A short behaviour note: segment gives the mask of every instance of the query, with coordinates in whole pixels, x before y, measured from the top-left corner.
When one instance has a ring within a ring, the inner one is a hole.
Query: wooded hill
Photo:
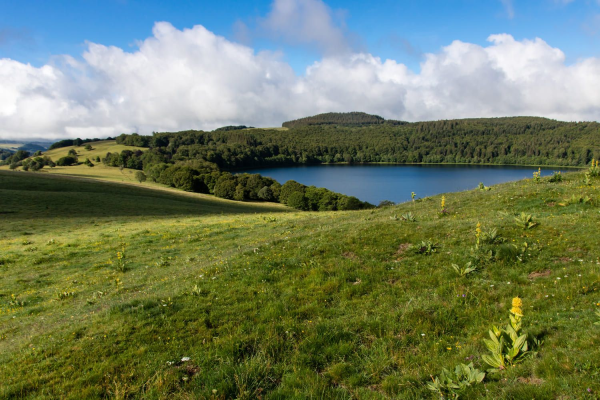
[[[509,117],[501,118],[449,120],[411,123],[400,125],[380,124],[365,126],[349,126],[328,124],[299,126],[286,131],[262,129],[229,131],[223,132],[186,131],[170,133],[156,133],[152,136],[122,135],[117,138],[118,143],[139,146],[147,146],[151,149],[137,160],[138,168],[146,169],[149,164],[164,162],[168,163],[190,160],[201,160],[215,164],[222,169],[250,168],[254,167],[347,162],[352,163],[448,163],[583,166],[600,157],[600,124],[593,122],[564,122],[534,117]]]
[[[282,127],[291,128],[314,125],[334,125],[359,126],[383,124],[386,120],[380,116],[368,114],[363,112],[351,112],[347,113],[326,113],[285,122],[282,125]]]

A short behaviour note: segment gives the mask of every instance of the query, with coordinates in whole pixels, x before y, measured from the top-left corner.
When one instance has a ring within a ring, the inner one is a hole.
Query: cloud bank
[[[0,138],[7,139],[85,137],[105,137],[127,132],[171,131],[189,129],[210,129],[231,124],[242,124],[263,127],[280,125],[283,121],[329,111],[363,111],[389,118],[413,121],[457,118],[523,115],[542,116],[564,120],[598,120],[600,113],[600,58],[587,58],[567,66],[563,52],[540,39],[518,40],[507,34],[491,35],[486,46],[454,41],[437,53],[425,55],[419,73],[394,60],[383,60],[369,53],[346,52],[331,54],[326,47],[343,40],[335,28],[325,40],[323,58],[309,66],[300,77],[277,53],[261,52],[218,36],[201,26],[180,30],[165,22],[155,23],[152,36],[141,42],[134,52],[90,42],[80,61],[68,56],[58,56],[50,63],[39,68],[9,59],[0,59]],[[320,30],[327,32],[328,21],[322,21]],[[302,28],[292,27],[302,39]],[[287,10],[273,10],[279,14]]]

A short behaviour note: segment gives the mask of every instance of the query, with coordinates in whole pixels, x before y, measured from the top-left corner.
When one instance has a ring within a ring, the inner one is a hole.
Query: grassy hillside
[[[42,153],[51,158],[55,162],[59,159],[68,155],[69,150],[73,149],[77,150],[79,161],[82,162],[87,158],[93,161],[95,167],[90,167],[84,164],[80,165],[64,167],[59,166],[52,168],[46,167],[38,172],[44,174],[50,174],[67,175],[121,182],[131,183],[135,183],[134,170],[126,169],[121,170],[118,168],[108,167],[99,162],[94,161],[96,157],[104,158],[108,152],[115,153],[119,153],[124,150],[134,151],[139,149],[147,150],[143,148],[116,144],[114,140],[107,141],[91,142],[92,150],[85,150],[84,145],[80,146],[72,146],[55,149]],[[9,171],[9,166],[0,166],[0,170]],[[160,186],[147,182],[144,186]],[[20,166],[17,170],[21,170]]]
[[[481,357],[488,352],[483,343],[492,324],[506,325],[513,296],[523,298],[523,330],[543,342],[536,354],[466,390],[464,398],[596,398],[600,392],[600,337],[595,312],[600,309],[600,201],[600,178],[583,185],[583,174],[567,174],[562,182],[528,180],[477,190],[445,195],[445,212],[441,213],[441,196],[372,211],[323,213],[279,212],[282,208],[258,210],[255,205],[225,202],[207,208],[205,201],[186,196],[38,174],[0,171],[0,382],[0,398],[420,398],[433,396],[425,385],[443,369],[470,362],[480,369],[487,369]],[[464,265],[470,261],[478,270],[460,277],[450,264]],[[532,215],[534,226],[530,227],[514,218],[522,212]],[[417,221],[402,220],[410,211]],[[482,228],[477,247],[477,222]]]

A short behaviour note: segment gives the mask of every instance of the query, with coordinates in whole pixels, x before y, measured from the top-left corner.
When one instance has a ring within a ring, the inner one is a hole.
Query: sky
[[[390,119],[413,121],[461,118],[530,115],[569,121],[597,121],[600,117],[600,0],[384,0],[373,2],[346,0],[193,1],[121,0],[0,0],[0,139],[20,140],[104,137],[133,132],[174,131],[192,129],[211,130],[224,125],[279,126],[284,121],[325,112],[365,111]]]

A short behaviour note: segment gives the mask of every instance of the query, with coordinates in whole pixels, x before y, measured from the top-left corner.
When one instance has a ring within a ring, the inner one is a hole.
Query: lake
[[[531,177],[538,167],[506,166],[455,165],[316,165],[314,166],[303,166],[253,169],[242,172],[257,173],[274,179],[282,184],[289,180],[294,180],[308,186],[324,187],[335,192],[353,196],[376,205],[383,200],[389,200],[397,203],[411,200],[411,192],[415,192],[418,199],[442,193],[475,189],[481,181],[487,186]],[[559,168],[542,168],[542,176],[550,175]],[[562,171],[568,170],[563,167]]]

